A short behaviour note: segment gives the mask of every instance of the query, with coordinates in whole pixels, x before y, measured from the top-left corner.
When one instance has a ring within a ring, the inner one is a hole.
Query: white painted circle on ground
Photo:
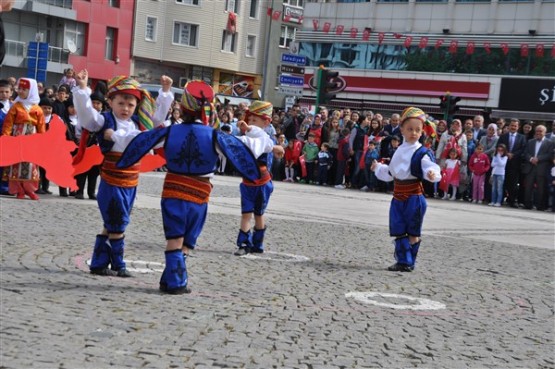
[[[288,262],[305,262],[311,260],[305,256],[286,253],[275,252],[271,251],[266,251],[263,253],[251,253],[241,256],[241,258],[256,260],[268,260]]]
[[[407,310],[438,310],[445,309],[446,305],[442,303],[428,299],[396,294],[376,292],[350,292],[344,295],[348,298],[350,297],[360,302],[388,308]],[[386,302],[386,300],[392,301],[396,299],[401,300],[407,300],[413,304],[399,303],[394,303]]]
[[[157,272],[162,273],[165,267],[165,264],[157,262],[137,260],[124,260],[126,264],[126,268],[129,272],[133,272],[141,274],[151,273],[155,273]],[[89,258],[86,262],[87,266],[91,266],[90,265],[91,260]]]

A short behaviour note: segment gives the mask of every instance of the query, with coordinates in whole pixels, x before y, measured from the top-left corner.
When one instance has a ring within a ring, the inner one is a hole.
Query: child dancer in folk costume
[[[284,153],[283,147],[279,145],[274,146],[272,139],[265,133],[264,128],[270,124],[273,110],[272,104],[265,101],[255,101],[250,105],[247,116],[248,123],[241,121],[238,126],[245,135],[238,138],[249,148],[256,159],[261,173],[260,178],[254,181],[244,178],[240,186],[241,198],[241,208],[242,214],[237,242],[238,250],[233,254],[240,256],[249,253],[263,253],[264,249],[263,241],[266,229],[264,218],[264,214],[273,190],[273,185],[268,168],[271,158],[270,154],[273,150],[277,157],[282,157]],[[254,214],[254,231],[251,235],[251,220]]]
[[[219,153],[224,154],[243,175],[253,180],[260,176],[256,161],[246,146],[234,136],[209,127],[209,117],[215,113],[211,104],[215,93],[209,85],[201,81],[191,81],[185,86],[181,104],[184,112],[184,123],[145,132],[135,138],[129,145],[116,166],[123,168],[132,165],[158,143],[164,140],[164,155],[166,159],[168,171],[165,178],[161,203],[164,232],[167,241],[165,255],[166,265],[160,281],[160,291],[170,294],[180,294],[189,293],[186,260],[190,251],[195,248],[206,219],[208,202],[212,187],[210,179],[216,169]]]
[[[103,221],[103,229],[96,239],[90,267],[91,274],[129,277],[124,260],[124,232],[129,223],[129,217],[134,203],[139,174],[139,163],[124,170],[116,168],[115,164],[131,140],[142,131],[164,123],[166,114],[173,100],[173,95],[170,91],[172,80],[165,76],[161,77],[162,89],[159,94],[156,104],[147,91],[140,88],[139,83],[131,78],[121,76],[113,78],[108,84],[108,100],[112,109],[110,112],[100,113],[94,109],[90,98],[91,92],[87,86],[88,72],[84,70],[77,74],[77,86],[73,91],[73,98],[79,120],[80,127],[96,134],[104,158],[101,169],[101,179],[97,196],[98,205]],[[88,139],[86,131],[83,131],[82,141]],[[137,106],[139,110],[138,117],[134,115]]]
[[[2,135],[11,136],[31,135],[37,133],[43,133],[46,131],[44,115],[42,110],[39,105],[40,99],[36,80],[27,78],[20,78],[18,82],[17,92],[18,96],[5,117],[2,129]],[[10,166],[7,171],[9,192],[12,194],[16,194],[18,199],[24,199],[26,195],[33,200],[39,200],[39,197],[34,193],[37,191],[40,178],[39,167],[33,163],[27,162],[22,162]]]
[[[401,120],[401,132],[405,140],[399,147],[393,156],[389,165],[379,163],[374,161],[371,168],[379,179],[383,181],[394,181],[394,194],[391,202],[389,219],[390,235],[395,238],[395,257],[397,262],[387,269],[391,271],[411,272],[414,268],[421,240],[421,230],[427,206],[423,193],[422,180],[427,180],[431,182],[438,182],[441,178],[440,169],[435,160],[432,151],[423,146],[418,142],[426,126],[430,127],[425,114],[420,108],[411,107],[404,109]]]

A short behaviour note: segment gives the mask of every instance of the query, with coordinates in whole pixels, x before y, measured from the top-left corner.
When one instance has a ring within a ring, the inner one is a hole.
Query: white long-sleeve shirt
[[[84,128],[92,132],[97,132],[104,126],[105,120],[101,113],[94,109],[90,97],[91,91],[88,87],[84,89],[77,87],[72,90],[74,103],[79,119],[79,124],[80,128]],[[111,137],[114,144],[111,151],[119,152],[123,152],[132,139],[137,136],[141,132],[132,120],[121,120],[114,116],[117,124],[117,129]],[[160,89],[159,94],[156,100],[156,109],[153,118],[153,122],[155,127],[163,124],[174,97],[172,91],[164,92]]]
[[[250,131],[247,131],[244,136],[237,137],[251,150],[256,159],[263,154],[272,152],[273,150],[274,143],[270,137],[262,128],[255,126],[251,126]]]
[[[493,157],[491,165],[492,169],[492,175],[505,175],[505,169],[508,158],[506,155],[504,156],[497,154]]]
[[[393,156],[389,165],[380,163],[378,163],[375,172],[377,179],[388,182],[394,179],[403,180],[417,179],[411,173],[411,160],[415,151],[422,146],[419,142],[413,143],[407,143],[405,140],[397,149]],[[439,166],[430,159],[428,155],[424,155],[422,159],[422,177],[432,182],[439,182],[441,179],[441,171]],[[431,170],[435,173],[435,177],[432,181],[427,173]]]

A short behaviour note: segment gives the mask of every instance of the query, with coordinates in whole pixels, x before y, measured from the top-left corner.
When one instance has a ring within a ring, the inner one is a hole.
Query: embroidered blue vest
[[[166,138],[165,146],[164,147],[168,170],[175,173],[193,175],[202,175],[211,173],[215,171],[218,158],[218,154],[215,148],[215,132],[211,127],[193,123],[173,125],[169,127],[170,131]]]
[[[425,155],[429,156],[432,162],[435,162],[435,156],[431,150],[423,146],[422,146],[416,150],[413,155],[411,159],[411,175],[421,180],[422,180],[422,162],[421,164],[422,159]]]

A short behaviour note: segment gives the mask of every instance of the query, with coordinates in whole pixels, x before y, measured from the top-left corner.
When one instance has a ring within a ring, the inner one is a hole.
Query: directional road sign
[[[306,68],[302,67],[287,65],[280,65],[280,69],[281,73],[291,74],[295,74],[304,75],[305,73],[305,69]]]
[[[302,96],[303,89],[301,88],[292,87],[284,86],[279,86],[278,89],[278,93],[283,95],[294,96]]]
[[[283,75],[282,73],[279,80],[280,84],[284,85],[297,86],[303,86],[304,84],[304,78],[302,77],[287,75]]]
[[[281,61],[284,63],[297,65],[301,66],[305,66],[306,64],[306,57],[292,54],[282,54],[282,56]]]

